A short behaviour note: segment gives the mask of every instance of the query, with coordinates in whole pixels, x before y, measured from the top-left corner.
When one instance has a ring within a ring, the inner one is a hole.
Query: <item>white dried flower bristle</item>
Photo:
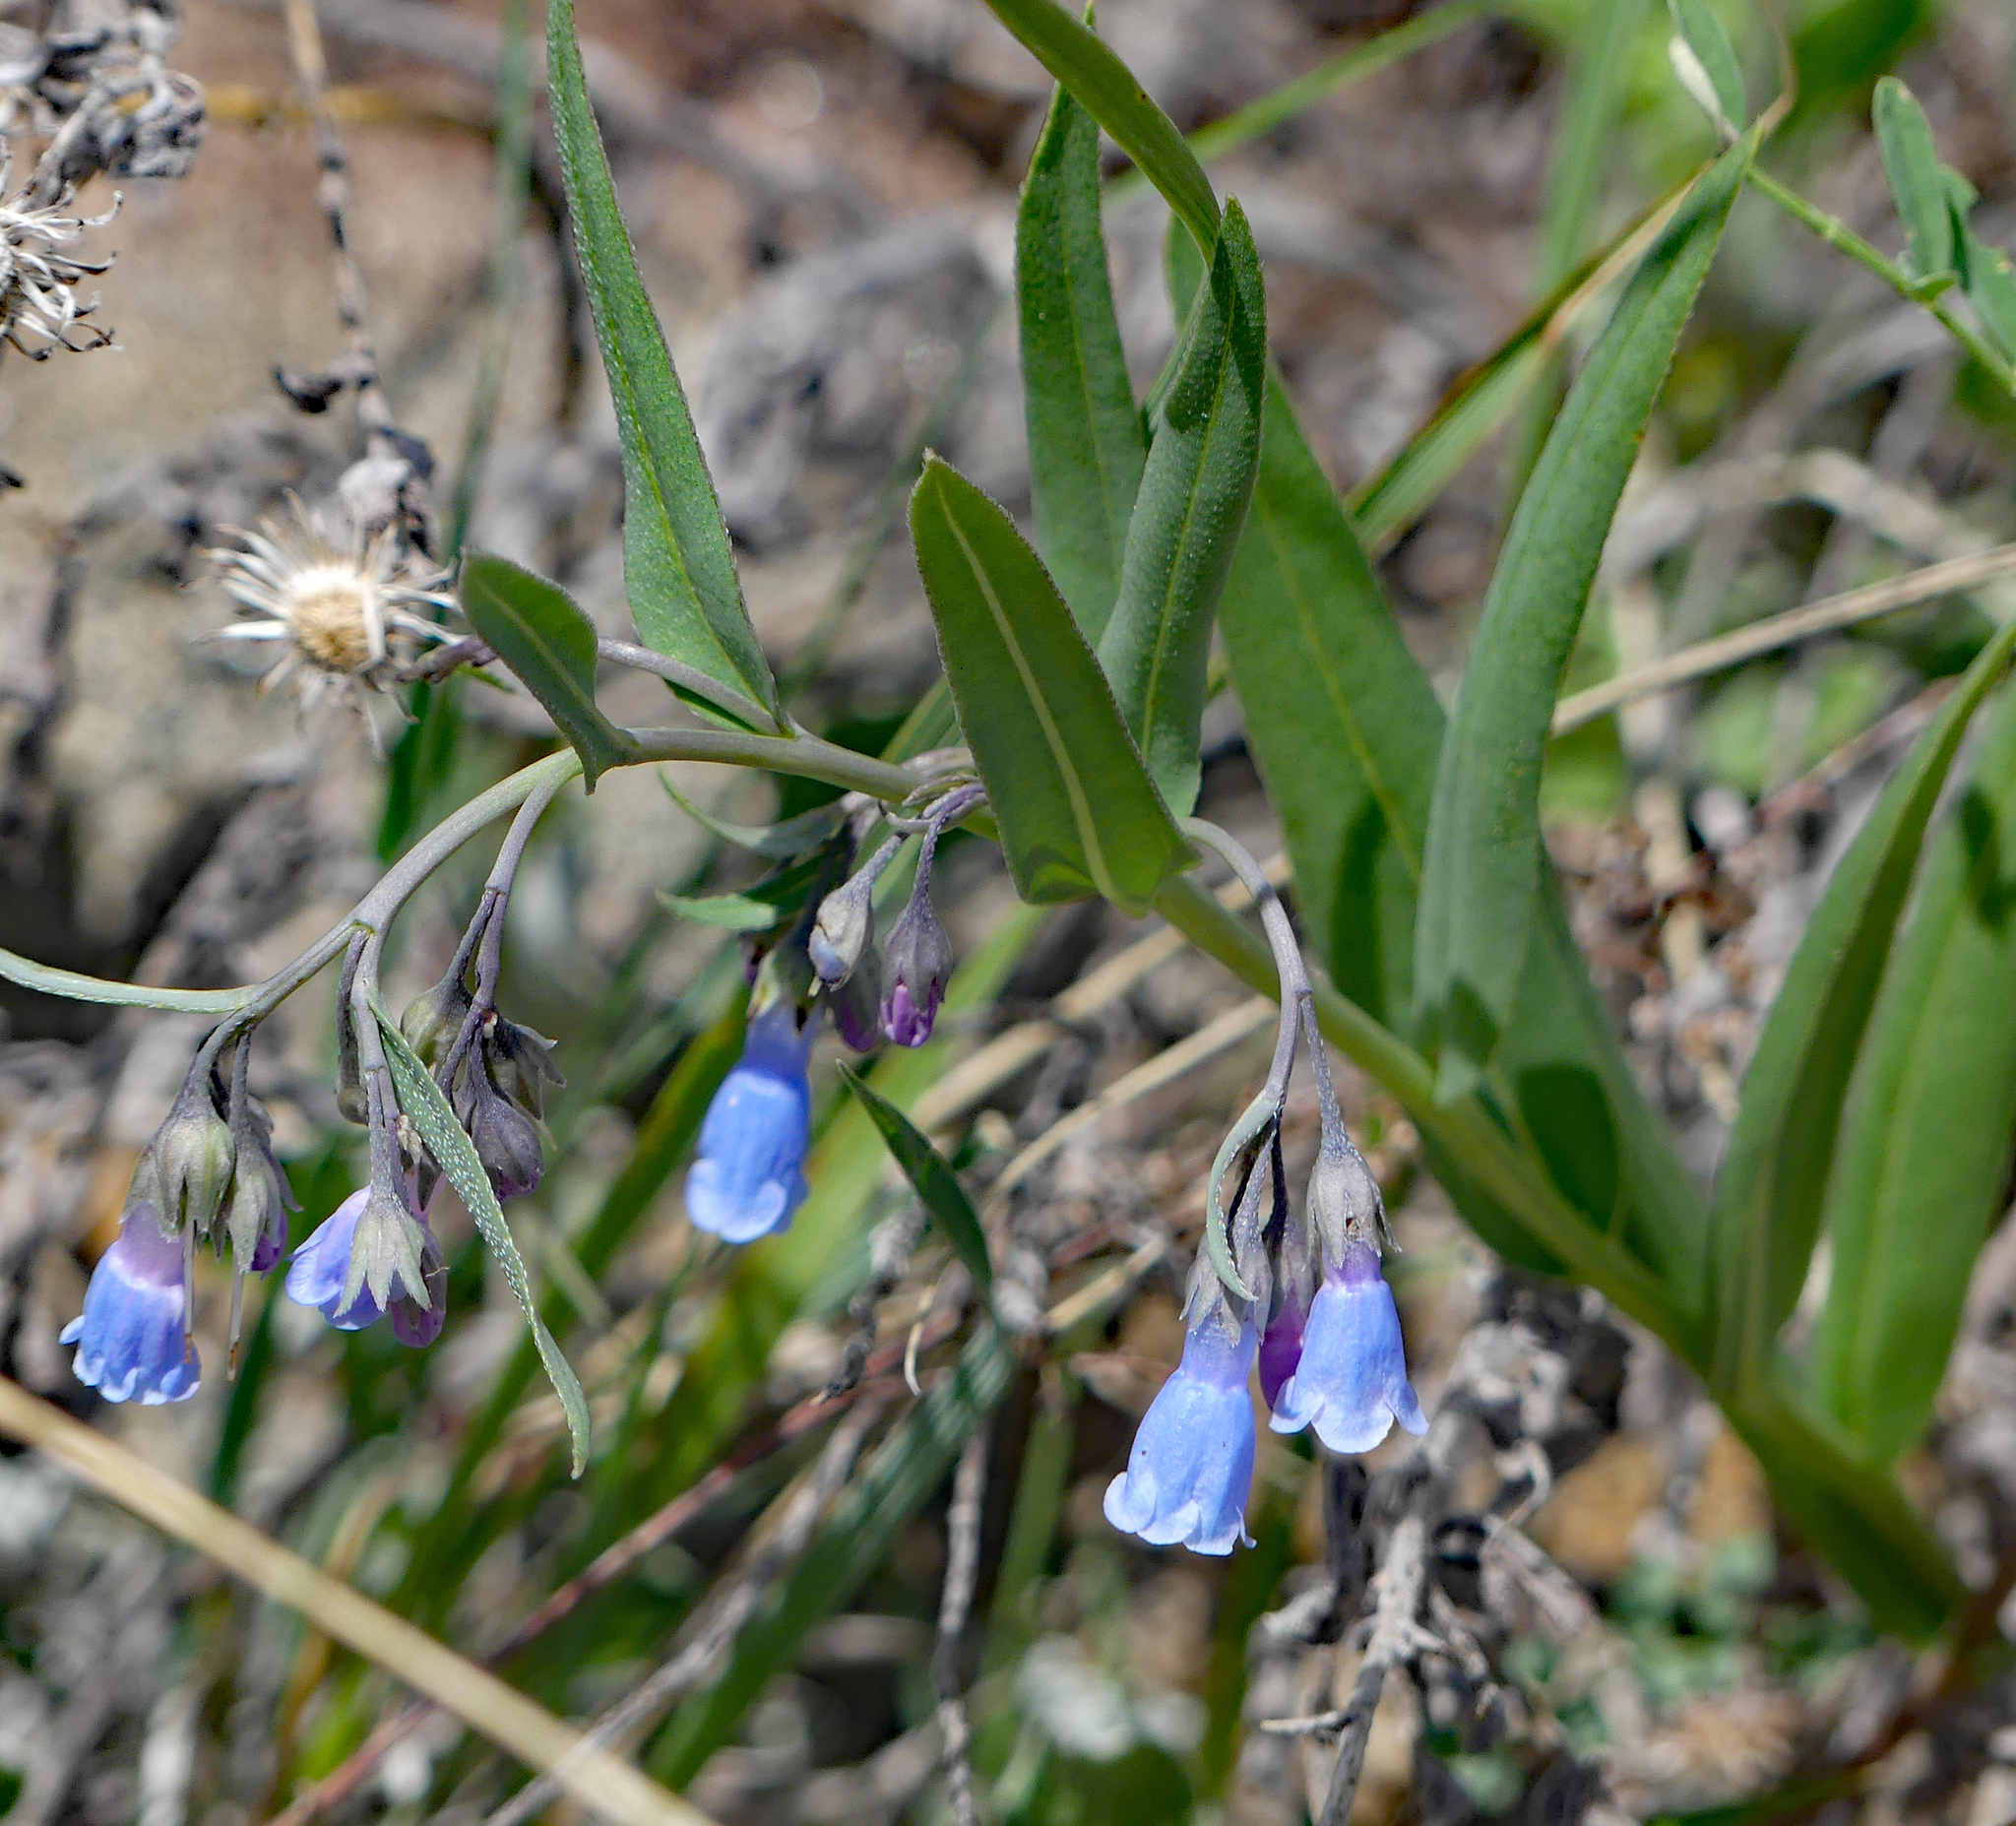
[[[95,294],[81,304],[73,287],[87,276],[102,274],[112,264],[109,257],[94,260],[69,250],[82,240],[86,230],[109,223],[118,206],[118,197],[103,215],[89,218],[67,213],[74,203],[74,192],[67,189],[49,205],[35,206],[28,188],[9,198],[5,195],[11,175],[11,159],[0,151],[0,340],[33,359],[45,359],[58,346],[75,351],[110,344],[110,332],[83,321],[99,303]]]
[[[389,690],[398,683],[398,671],[425,642],[453,638],[427,611],[453,607],[442,571],[416,563],[390,528],[367,539],[353,531],[340,541],[322,520],[294,499],[289,520],[264,519],[256,532],[233,531],[240,548],[211,550],[218,581],[247,618],[219,632],[216,639],[284,643],[287,649],[261,679],[262,690],[292,681],[304,714],[333,693],[347,696],[360,711],[364,689]]]

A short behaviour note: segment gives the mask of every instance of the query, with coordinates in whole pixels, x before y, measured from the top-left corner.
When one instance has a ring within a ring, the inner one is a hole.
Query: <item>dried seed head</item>
[[[304,713],[337,692],[360,706],[364,689],[388,689],[420,643],[450,637],[426,611],[453,606],[442,573],[416,563],[389,530],[367,539],[357,533],[339,542],[320,518],[293,501],[291,522],[265,520],[257,532],[239,533],[242,548],[211,551],[219,582],[247,618],[218,633],[216,639],[284,643],[285,652],[264,676],[262,689],[292,680]]]
[[[32,359],[44,359],[58,346],[74,351],[109,345],[111,333],[83,321],[97,306],[96,296],[80,303],[74,288],[84,278],[103,273],[111,263],[109,257],[93,260],[79,248],[87,230],[109,223],[118,202],[98,218],[73,215],[74,191],[67,188],[45,205],[34,204],[30,189],[5,197],[12,164],[0,155],[0,340]]]

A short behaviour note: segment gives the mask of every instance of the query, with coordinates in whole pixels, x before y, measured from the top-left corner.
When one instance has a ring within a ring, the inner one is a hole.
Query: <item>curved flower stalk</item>
[[[144,1198],[129,1205],[117,1238],[99,1259],[87,1290],[83,1312],[62,1330],[59,1342],[76,1347],[73,1368],[78,1380],[113,1403],[137,1400],[145,1407],[188,1399],[200,1386],[201,1362],[189,1330],[191,1241],[163,1225],[155,1203]]]

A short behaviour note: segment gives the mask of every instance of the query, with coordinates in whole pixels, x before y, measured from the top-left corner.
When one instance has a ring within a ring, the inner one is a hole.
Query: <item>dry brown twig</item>
[[[977,1574],[986,1466],[990,1429],[982,1426],[969,1438],[958,1463],[947,1520],[947,1557],[931,1669],[950,1806],[957,1826],[980,1826],[970,1754],[972,1731],[961,1683],[960,1647],[973,1601]]]

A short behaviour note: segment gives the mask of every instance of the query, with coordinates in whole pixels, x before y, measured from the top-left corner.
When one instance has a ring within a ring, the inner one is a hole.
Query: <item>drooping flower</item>
[[[874,1050],[885,1039],[881,1020],[881,969],[879,956],[870,950],[839,984],[825,989],[825,1001],[833,1016],[835,1028],[846,1044],[855,1052],[864,1053]]]
[[[1221,1302],[1215,1302],[1188,1332],[1180,1364],[1162,1387],[1137,1430],[1125,1473],[1111,1481],[1104,1498],[1104,1513],[1110,1524],[1155,1545],[1184,1544],[1201,1553],[1228,1554],[1237,1543],[1252,1543],[1244,1529],[1243,1508],[1251,1483],[1255,1453],[1255,1430],[1248,1381],[1258,1346],[1258,1327],[1250,1316],[1241,1324],[1232,1320]]]
[[[809,1133],[810,1096],[807,1072],[813,1030],[809,1022],[801,1033],[797,1008],[785,996],[751,1016],[742,1058],[728,1074],[711,1103],[701,1131],[698,1157],[687,1174],[685,1197],[688,1215],[695,1227],[733,1243],[747,1243],[784,1227],[808,1191],[802,1168]]]
[[[291,681],[304,715],[332,694],[347,697],[361,711],[364,690],[393,688],[399,663],[412,657],[419,643],[451,638],[427,611],[453,605],[440,573],[417,563],[390,527],[367,538],[357,531],[342,538],[296,500],[290,524],[268,518],[256,532],[236,532],[242,547],[211,551],[219,582],[247,618],[218,632],[216,639],[283,643],[286,650],[261,679],[262,691]]]
[[[189,1296],[185,1238],[163,1229],[155,1204],[144,1200],[133,1203],[122,1221],[120,1235],[97,1262],[87,1290],[83,1313],[62,1330],[60,1343],[77,1346],[73,1368],[78,1380],[112,1403],[135,1399],[150,1407],[193,1396],[200,1382],[201,1361],[187,1327]]]
[[[1323,1445],[1338,1453],[1367,1453],[1384,1440],[1396,1419],[1409,1433],[1424,1433],[1427,1424],[1408,1376],[1397,1306],[1381,1272],[1378,1251],[1371,1243],[1354,1238],[1327,1266],[1325,1280],[1310,1306],[1299,1360],[1273,1404],[1271,1429],[1288,1434],[1312,1424]]]
[[[403,1195],[368,1184],[346,1198],[295,1252],[287,1272],[285,1291],[297,1303],[316,1308],[338,1330],[360,1330],[390,1312],[394,1334],[403,1344],[421,1349],[436,1340],[445,1321],[446,1270],[439,1244],[422,1216],[415,1216]]]

